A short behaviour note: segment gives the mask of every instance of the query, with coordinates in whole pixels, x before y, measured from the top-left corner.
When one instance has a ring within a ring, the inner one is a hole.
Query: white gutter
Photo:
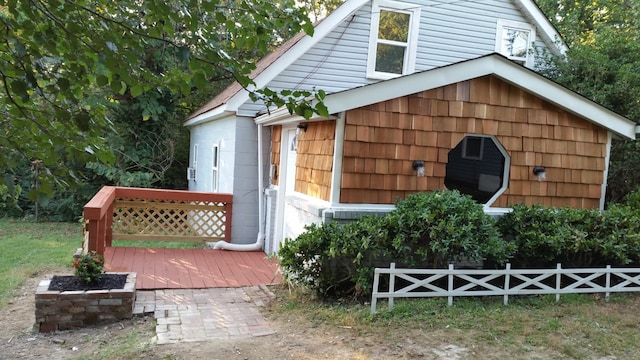
[[[234,116],[236,112],[232,111],[226,110],[226,107],[220,107],[206,112],[184,122],[182,126],[189,127],[216,120],[227,117]]]
[[[261,251],[263,248],[265,238],[264,231],[264,212],[263,171],[263,153],[262,155],[263,142],[262,138],[263,134],[263,126],[258,124],[258,187],[259,191],[258,208],[258,213],[259,229],[256,241],[254,244],[235,244],[224,241],[219,241],[214,245],[213,249],[219,249],[237,251]]]
[[[288,109],[286,107],[282,107],[277,109],[272,109],[267,113],[259,116],[255,118],[255,123],[265,125],[275,125],[287,122],[298,122],[306,120],[301,116],[289,113]]]

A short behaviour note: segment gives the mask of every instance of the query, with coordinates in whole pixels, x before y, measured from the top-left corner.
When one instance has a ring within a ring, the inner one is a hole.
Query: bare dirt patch
[[[48,334],[39,334],[34,329],[34,292],[38,279],[32,277],[21,287],[8,305],[0,309],[0,317],[3,321],[0,330],[0,360],[19,359],[72,359],[81,358],[104,359],[119,358],[140,359],[315,359],[465,359],[473,357],[473,351],[453,344],[430,346],[429,334],[418,332],[408,333],[405,339],[392,345],[382,343],[376,334],[367,334],[349,326],[332,327],[325,325],[311,324],[304,319],[273,314],[273,310],[266,309],[266,315],[272,328],[277,332],[273,335],[243,339],[160,345],[156,344],[153,317],[140,317],[112,324],[69,331],[61,331]]]
[[[559,338],[558,348],[552,349],[544,345],[518,340],[526,335],[524,329],[522,334],[501,334],[490,329],[485,332],[474,329],[461,329],[434,326],[425,323],[421,328],[402,328],[377,320],[375,325],[358,323],[337,325],[331,321],[319,321],[298,311],[286,312],[286,301],[279,297],[269,306],[262,310],[275,334],[247,339],[219,340],[160,345],[155,342],[155,323],[152,317],[139,317],[109,325],[45,334],[34,332],[34,291],[38,279],[32,277],[21,287],[7,306],[0,309],[0,360],[19,359],[188,359],[327,359],[502,359],[565,359],[580,358],[613,360],[617,357],[585,356],[571,356],[561,350],[562,342]],[[500,336],[514,336],[513,344],[501,340]]]

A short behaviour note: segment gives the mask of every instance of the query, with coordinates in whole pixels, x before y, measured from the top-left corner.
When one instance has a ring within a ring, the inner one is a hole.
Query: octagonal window
[[[449,189],[456,189],[462,193],[467,194],[480,203],[490,205],[507,189],[510,158],[506,151],[493,136],[474,135],[466,135],[448,154],[448,162],[446,166],[445,186]]]

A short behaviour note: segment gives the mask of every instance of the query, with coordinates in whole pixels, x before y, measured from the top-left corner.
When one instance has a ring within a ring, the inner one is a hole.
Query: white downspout
[[[257,149],[258,157],[258,190],[259,194],[258,203],[258,210],[259,230],[255,244],[235,244],[224,241],[219,241],[214,245],[213,249],[219,249],[237,251],[261,251],[263,248],[265,238],[264,231],[264,209],[263,174],[263,153],[262,155],[263,142],[262,135],[263,125],[258,123],[258,130],[257,134],[258,138],[258,151]]]

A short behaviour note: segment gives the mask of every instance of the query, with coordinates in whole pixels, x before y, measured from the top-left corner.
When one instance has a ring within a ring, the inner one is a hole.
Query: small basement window
[[[479,135],[468,135],[448,153],[448,162],[446,166],[445,185],[448,189],[456,189],[462,193],[467,194],[480,203],[490,205],[507,189],[509,173],[510,159],[506,151],[495,137]]]
[[[414,4],[401,3],[392,1],[374,1],[372,8],[372,15],[367,74],[368,78],[387,79],[410,73],[415,70],[415,65],[417,46],[417,35],[419,27],[420,7]]]
[[[496,43],[495,51],[520,64],[529,67],[533,67],[534,63],[531,51],[535,38],[535,30],[530,24],[512,21],[502,20],[498,20],[497,24]]]

